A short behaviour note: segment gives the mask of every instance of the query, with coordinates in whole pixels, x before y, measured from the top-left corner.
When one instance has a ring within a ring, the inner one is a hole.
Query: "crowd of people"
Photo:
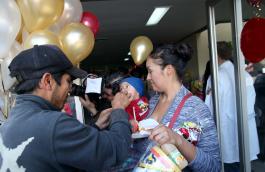
[[[208,172],[221,171],[221,158],[225,164],[225,172],[240,171],[237,131],[235,91],[234,67],[231,61],[232,51],[226,42],[218,42],[219,76],[219,101],[222,132],[222,141],[219,145],[212,107],[211,82],[211,76],[207,77],[207,86],[205,86],[205,101],[193,95],[183,84],[183,78],[187,65],[193,54],[193,48],[187,44],[167,44],[159,46],[147,57],[146,64],[147,75],[145,79],[142,71],[116,72],[104,76],[101,94],[85,94],[79,98],[84,108],[86,121],[84,125],[61,110],[72,88],[72,81],[77,78],[85,79],[88,75],[86,71],[74,67],[63,52],[55,46],[49,45],[36,45],[32,48],[21,52],[14,58],[9,67],[11,76],[16,78],[18,82],[14,89],[17,94],[15,106],[11,110],[9,117],[0,128],[0,171],[86,171],[134,171],[148,167],[142,165],[145,157],[152,157],[150,150],[157,145],[162,146],[166,144],[173,145],[186,160],[188,164],[182,171]],[[253,80],[246,71],[247,83],[248,109],[251,150],[251,160],[257,159],[259,148],[255,118],[254,106],[256,97]],[[135,139],[131,137],[132,133],[139,132],[139,122],[146,119],[152,119],[158,122],[158,126],[149,131],[149,136]]]

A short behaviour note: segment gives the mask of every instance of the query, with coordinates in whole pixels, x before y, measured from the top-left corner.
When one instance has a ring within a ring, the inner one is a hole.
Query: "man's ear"
[[[41,89],[50,90],[52,89],[52,85],[54,84],[54,80],[51,74],[49,73],[44,73],[40,81],[39,86]]]

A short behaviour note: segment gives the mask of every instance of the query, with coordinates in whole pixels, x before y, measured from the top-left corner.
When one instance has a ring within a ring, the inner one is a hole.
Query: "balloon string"
[[[82,83],[81,79],[78,78],[77,81],[77,82],[80,86]],[[80,63],[78,63],[77,66],[78,69],[80,69]]]
[[[7,114],[6,116],[2,109],[1,107],[0,109],[1,114],[2,113],[5,118],[7,118]],[[1,121],[2,121],[2,120],[1,119]]]

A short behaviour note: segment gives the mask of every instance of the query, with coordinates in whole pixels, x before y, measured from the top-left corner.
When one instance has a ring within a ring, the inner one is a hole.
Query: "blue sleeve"
[[[202,129],[202,133],[199,140],[198,144],[196,146],[196,155],[195,159],[191,162],[190,161],[189,166],[193,171],[200,172],[217,172],[221,171],[221,165],[220,150],[217,135],[216,127],[212,117],[209,110],[205,104],[201,102],[201,105],[198,105],[193,115],[198,116]]]
[[[53,145],[53,149],[57,160],[59,164],[73,167],[78,169],[82,169],[86,171],[99,171],[104,168],[112,166],[120,163],[124,161],[127,157],[130,144],[131,140],[131,134],[130,127],[128,121],[128,115],[124,110],[118,109],[112,112],[111,117],[111,122],[110,126],[108,130],[99,131],[93,127],[83,125],[76,120],[72,118],[62,115],[58,120],[54,130]]]

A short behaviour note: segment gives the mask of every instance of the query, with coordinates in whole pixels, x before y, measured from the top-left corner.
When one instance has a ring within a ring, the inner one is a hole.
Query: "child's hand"
[[[131,120],[129,121],[131,125],[132,133],[134,133],[138,131],[139,131],[138,123],[139,122],[135,120]]]

